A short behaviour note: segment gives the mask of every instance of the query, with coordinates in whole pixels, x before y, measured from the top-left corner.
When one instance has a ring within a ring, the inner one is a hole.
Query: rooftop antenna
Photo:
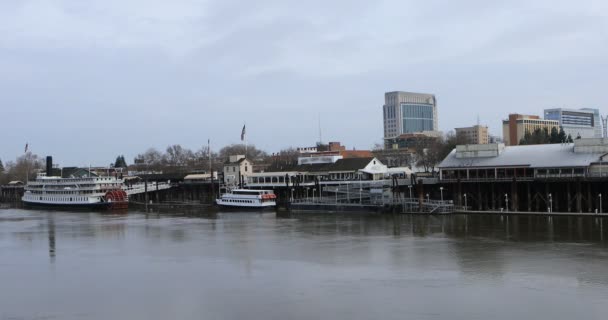
[[[603,131],[603,138],[607,138],[608,136],[608,116],[601,116]]]

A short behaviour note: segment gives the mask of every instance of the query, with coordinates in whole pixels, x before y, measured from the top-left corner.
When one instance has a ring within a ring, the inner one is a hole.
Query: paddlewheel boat
[[[25,191],[21,201],[26,205],[31,206],[58,207],[67,208],[97,208],[124,209],[128,208],[128,194],[122,189],[123,181],[115,177],[88,177],[70,178],[39,176],[34,181],[30,181],[25,187]]]

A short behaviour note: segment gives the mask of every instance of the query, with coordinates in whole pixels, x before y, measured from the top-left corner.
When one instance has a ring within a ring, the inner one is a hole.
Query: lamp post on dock
[[[316,188],[313,188],[312,195],[313,204],[315,201],[315,196]]]
[[[509,203],[508,195],[506,192],[505,195],[506,209],[507,213],[509,210],[509,206],[508,202]]]
[[[294,188],[291,188],[291,202],[295,201],[294,200]]]
[[[441,198],[442,203],[443,201],[443,189],[444,189],[442,185],[440,188]]]
[[[430,197],[428,193],[426,194],[427,200],[427,202],[430,202]]]
[[[309,193],[308,190],[309,192],[309,187],[306,187],[306,200],[308,203]]]
[[[553,194],[549,193],[549,211],[551,214],[552,210],[552,195]]]
[[[410,184],[409,186],[408,184],[409,193],[409,197],[411,201],[412,198],[412,187],[414,187]]]
[[[467,195],[465,192],[464,196],[465,204],[465,211],[469,210],[468,209],[467,202]]]
[[[338,193],[339,187],[340,185],[338,184],[337,188],[336,186],[335,197],[335,201],[337,205],[338,202]]]
[[[599,212],[601,215],[602,211],[602,195],[603,194],[599,193]]]
[[[359,173],[359,186],[360,186],[359,190],[360,202],[360,206],[362,203],[362,186],[361,177],[361,173]]]

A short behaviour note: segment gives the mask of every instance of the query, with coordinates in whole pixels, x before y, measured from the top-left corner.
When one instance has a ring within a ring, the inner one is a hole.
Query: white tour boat
[[[246,208],[255,208],[260,209],[274,207],[276,206],[276,196],[272,190],[261,190],[239,189],[234,189],[227,193],[223,194],[216,201],[218,205],[223,207]]]
[[[101,177],[97,176],[89,177],[67,178],[52,176],[38,176],[35,181],[31,181],[25,186],[25,190],[22,200],[25,205],[31,206],[62,207],[66,208],[75,207],[90,208],[94,207],[109,208],[124,208],[128,207],[128,197],[126,193],[122,188],[123,184],[122,180],[115,177]]]

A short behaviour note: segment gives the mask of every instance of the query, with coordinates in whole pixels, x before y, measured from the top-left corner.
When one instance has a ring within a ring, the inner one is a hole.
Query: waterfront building
[[[253,163],[249,160],[243,155],[236,155],[234,156],[230,156],[228,163],[224,164],[223,170],[224,176],[224,183],[228,186],[235,186],[239,184],[242,179],[246,179],[246,177],[253,173]]]
[[[577,109],[553,108],[553,109],[544,109],[544,116],[546,120],[557,120],[567,135],[571,135],[573,139],[578,137],[585,138],[600,138],[602,133],[601,128],[598,109]]]
[[[439,165],[439,180],[441,185],[452,194],[456,204],[468,206],[474,210],[493,210],[534,211],[591,212],[598,208],[603,188],[601,183],[608,174],[608,167],[605,156],[608,152],[608,139],[603,138],[576,139],[573,143],[514,146],[500,144],[474,145],[458,145]]]
[[[385,93],[385,102],[383,108],[384,140],[393,139],[403,134],[433,131],[438,131],[438,123],[437,104],[435,96],[432,94],[416,93],[396,91]]]
[[[333,185],[348,182],[356,183],[360,181],[373,181],[386,180],[391,172],[386,165],[376,158],[372,157],[368,158],[350,158],[344,159],[339,156],[324,156],[326,157],[306,158],[301,158],[301,163],[290,167],[285,167],[278,171],[271,171],[250,174],[247,179],[247,187],[260,188],[258,187],[289,186],[315,186],[316,184]]]
[[[520,140],[522,139],[527,132],[533,133],[537,128],[542,130],[547,129],[550,134],[553,127],[559,129],[559,121],[542,119],[538,116],[534,115],[510,114],[508,120],[503,120],[503,138],[505,145],[519,145]]]
[[[486,126],[476,125],[471,127],[455,128],[456,136],[464,141],[468,144],[488,144],[489,142],[488,127]]]

